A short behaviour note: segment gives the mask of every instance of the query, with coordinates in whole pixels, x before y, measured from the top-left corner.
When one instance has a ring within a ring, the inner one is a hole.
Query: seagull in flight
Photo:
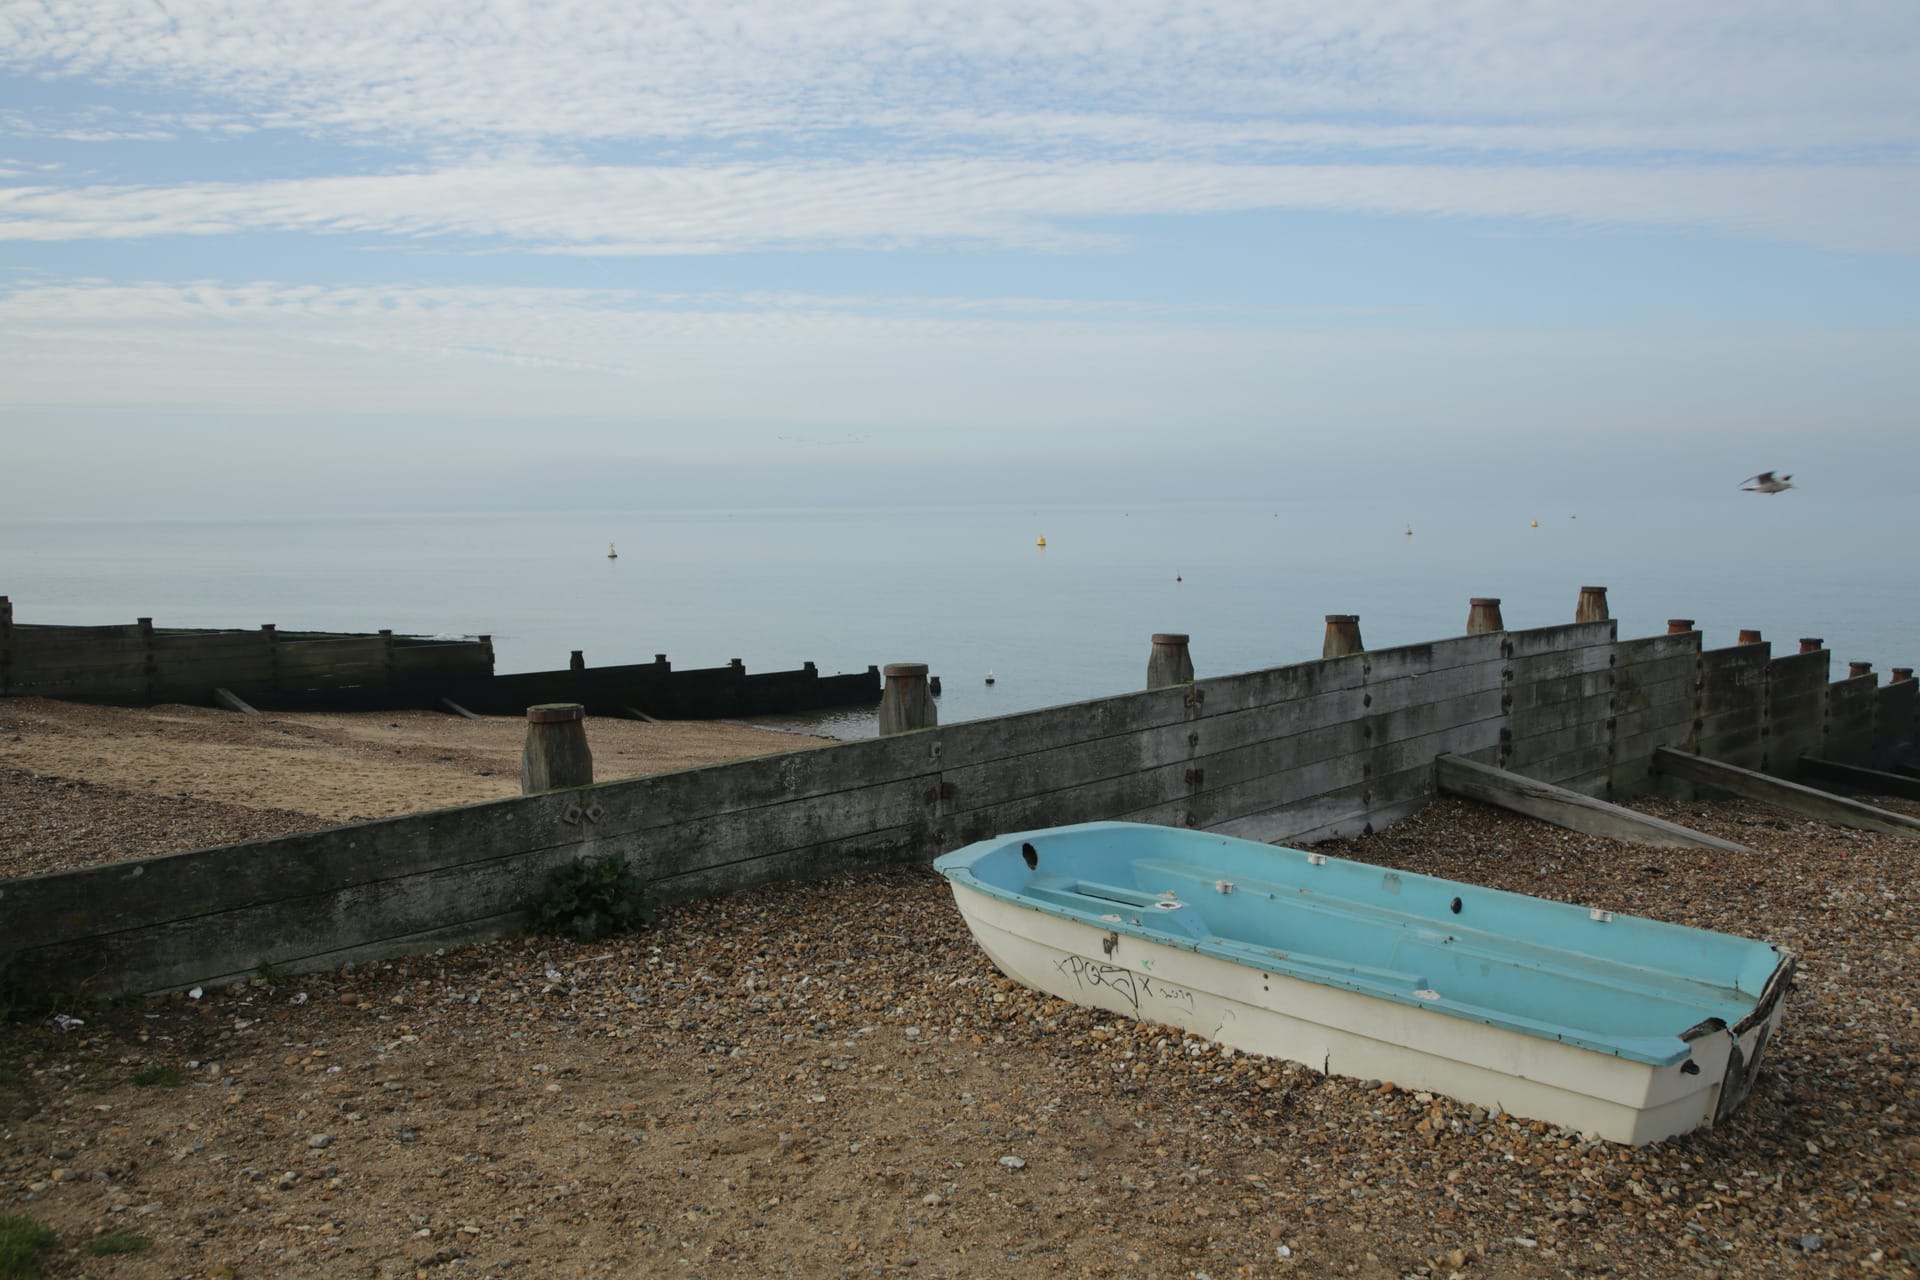
[[[1771,471],[1764,471],[1741,483],[1740,488],[1745,491],[1769,494],[1774,494],[1793,488],[1790,475],[1777,476]]]

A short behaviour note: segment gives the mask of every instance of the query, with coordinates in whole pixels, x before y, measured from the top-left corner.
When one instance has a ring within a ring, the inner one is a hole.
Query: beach
[[[1634,1151],[1432,1095],[1234,1053],[1178,1032],[1073,1007],[1016,987],[977,950],[940,879],[920,868],[776,887],[675,907],[644,933],[589,945],[530,935],[323,974],[264,973],[233,987],[85,1007],[24,1008],[0,1030],[0,1213],[29,1215],[58,1231],[50,1276],[1190,1276],[1907,1275],[1920,1268],[1920,998],[1920,839],[1843,830],[1756,804],[1639,800],[1634,807],[1752,847],[1752,854],[1654,849],[1584,836],[1461,801],[1443,800],[1383,832],[1320,846],[1330,854],[1777,941],[1801,953],[1800,975],[1752,1098],[1721,1127]],[[522,723],[419,712],[245,717],[201,708],[99,709],[25,699],[0,702],[0,875],[35,874],[517,794]],[[601,781],[818,744],[748,725],[589,721]],[[109,1235],[144,1239],[147,1251],[94,1258],[82,1246]]]

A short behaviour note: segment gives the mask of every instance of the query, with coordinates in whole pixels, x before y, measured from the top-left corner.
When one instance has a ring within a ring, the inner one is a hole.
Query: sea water
[[[0,523],[0,587],[21,623],[108,624],[149,616],[155,624],[492,636],[500,673],[562,668],[577,649],[591,666],[646,662],[664,652],[676,668],[721,666],[738,657],[750,671],[786,670],[812,660],[825,675],[891,662],[926,662],[944,684],[938,714],[947,723],[1130,691],[1142,687],[1153,632],[1186,632],[1201,677],[1318,658],[1327,613],[1356,613],[1370,649],[1462,634],[1472,596],[1498,597],[1509,629],[1571,622],[1580,586],[1605,585],[1623,639],[1662,633],[1672,617],[1694,619],[1710,648],[1734,643],[1737,628],[1760,628],[1779,654],[1809,635],[1825,639],[1839,676],[1849,660],[1871,661],[1879,672],[1920,659],[1920,597],[1905,559],[1917,541],[1911,512],[1797,492],[1772,498],[1742,493],[1705,505],[1616,504],[1575,511],[1499,503],[1279,499],[1263,504],[989,506],[519,512],[266,520]],[[872,733],[870,708],[811,721],[840,737]]]

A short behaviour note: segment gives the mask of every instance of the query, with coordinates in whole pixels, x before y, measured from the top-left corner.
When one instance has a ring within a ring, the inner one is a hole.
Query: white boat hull
[[[1298,1062],[1326,1072],[1393,1082],[1403,1088],[1433,1091],[1484,1108],[1635,1146],[1712,1124],[1722,1109],[1723,1091],[1742,1097],[1781,1012],[1777,998],[1738,1038],[1725,1028],[1705,1030],[1688,1041],[1689,1058],[1670,1065],[1650,1064],[1241,964],[1116,930],[1107,930],[983,894],[955,880],[955,901],[983,949],[1004,973],[1025,985],[1067,1001],[1190,1032],[1251,1054]]]

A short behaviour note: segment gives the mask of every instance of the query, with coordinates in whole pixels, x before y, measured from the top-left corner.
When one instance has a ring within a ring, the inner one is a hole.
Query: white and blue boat
[[[1727,1116],[1749,1093],[1795,966],[1793,952],[1767,943],[1223,836],[1130,823],[1100,822],[1010,834],[967,846],[935,860],[979,944],[1004,973],[1030,987],[1068,1001],[1199,1035],[1246,1052],[1446,1095],[1480,1107],[1634,1145],[1682,1134]]]

